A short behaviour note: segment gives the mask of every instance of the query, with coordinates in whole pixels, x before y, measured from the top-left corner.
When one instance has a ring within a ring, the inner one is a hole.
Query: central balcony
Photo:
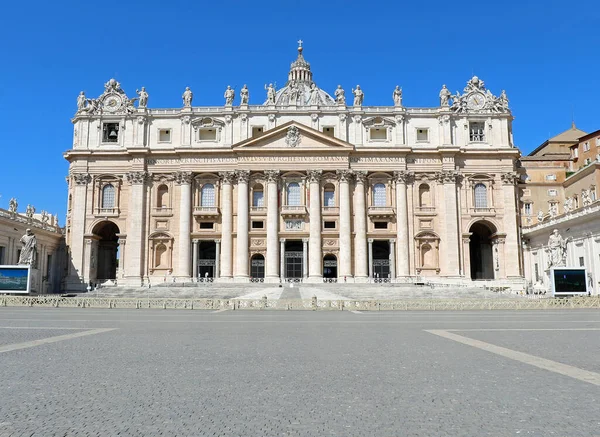
[[[251,206],[250,209],[250,214],[258,216],[259,215],[266,215],[267,211],[267,207],[263,206]]]
[[[395,211],[393,207],[389,206],[370,206],[368,209],[368,213],[369,217],[382,218],[391,218],[395,216]]]
[[[114,207],[112,208],[104,208],[96,207],[94,210],[94,215],[97,217],[117,217],[119,214],[119,208]]]
[[[322,215],[327,216],[335,215],[339,215],[339,207],[329,206],[324,206],[322,209]]]
[[[469,208],[469,211],[471,215],[476,216],[494,216],[496,213],[495,208],[491,207],[478,207],[476,208]]]
[[[306,206],[302,205],[301,206],[291,205],[283,205],[281,208],[281,216],[289,218],[304,218],[307,214]]]
[[[220,214],[219,208],[214,206],[195,206],[194,209],[193,214],[195,217],[204,218],[215,218],[219,216]]]
[[[172,208],[164,207],[156,207],[152,209],[152,216],[172,216],[173,212]]]

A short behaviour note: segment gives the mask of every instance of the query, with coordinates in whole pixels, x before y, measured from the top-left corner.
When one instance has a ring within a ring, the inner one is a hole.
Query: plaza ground
[[[345,436],[600,436],[598,405],[600,401],[600,310],[457,312],[320,312],[117,310],[50,308],[0,308],[0,359],[3,367],[0,389],[0,436]]]

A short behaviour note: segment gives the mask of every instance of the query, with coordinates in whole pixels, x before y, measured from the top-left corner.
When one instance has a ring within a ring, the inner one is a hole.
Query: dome
[[[310,69],[310,64],[303,58],[303,51],[302,42],[300,39],[298,50],[298,58],[291,64],[287,82],[283,88],[277,90],[274,103],[278,106],[287,106],[291,105],[300,106],[335,106],[336,102],[330,95],[318,87],[312,78],[312,73]]]

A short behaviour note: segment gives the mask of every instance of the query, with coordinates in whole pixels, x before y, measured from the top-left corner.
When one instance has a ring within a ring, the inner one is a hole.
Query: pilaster
[[[190,276],[190,255],[191,213],[191,190],[192,172],[177,172],[175,175],[175,182],[180,186],[179,225],[178,254],[178,260],[176,276],[186,279],[197,276],[197,270]]]
[[[279,277],[279,266],[280,262],[278,241],[279,225],[278,187],[279,171],[277,170],[264,171],[267,181],[267,222],[266,226],[267,235],[266,246],[267,244],[266,259],[266,278],[274,279]]]
[[[237,209],[237,228],[236,265],[235,278],[240,279],[245,279],[249,278],[249,228],[248,224],[249,214],[249,193],[248,189],[249,175],[249,171],[245,170],[239,170],[236,174],[238,184]]]
[[[340,255],[338,276],[342,278],[352,278],[351,255],[351,224],[350,219],[351,215],[350,204],[350,194],[349,185],[352,175],[352,170],[337,170],[339,180],[340,200],[340,208],[339,212],[340,216],[339,237]]]
[[[356,182],[355,186],[354,203],[355,208],[354,213],[354,227],[355,231],[354,244],[355,251],[354,258],[355,262],[354,267],[355,278],[359,279],[366,279],[368,276],[367,239],[365,185],[367,172],[363,171],[355,171]]]
[[[222,189],[221,216],[222,221],[221,226],[221,251],[220,255],[221,263],[221,276],[224,280],[232,278],[233,236],[233,188],[232,184],[235,174],[234,172],[221,172],[220,175],[222,183]]]
[[[320,185],[322,170],[312,170],[308,172],[308,176],[310,191],[309,220],[309,227],[310,237],[308,251],[310,256],[309,267],[308,265],[310,277],[315,279],[322,278],[322,245],[321,232],[322,228],[321,223],[321,187]]]

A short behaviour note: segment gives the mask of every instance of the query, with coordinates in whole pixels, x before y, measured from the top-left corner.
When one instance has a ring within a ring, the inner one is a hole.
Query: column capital
[[[73,180],[75,183],[75,185],[86,185],[91,182],[91,178],[92,179],[90,175],[86,173],[75,173],[71,175]]]
[[[223,172],[219,172],[218,174],[220,177],[223,184],[231,184],[234,180],[235,176],[235,172],[233,171],[227,171]]]
[[[339,182],[349,182],[353,175],[353,171],[349,169],[344,169],[342,170],[338,170],[336,171],[338,178]]]
[[[463,177],[458,171],[443,171],[439,172],[435,172],[435,179],[439,182],[446,184],[456,183],[462,181]]]
[[[221,239],[216,239],[213,241],[217,244],[220,244],[221,243]]]
[[[391,244],[395,244],[396,243],[396,239],[392,238],[393,239],[389,239],[389,243]]]
[[[286,242],[286,238],[281,238],[279,239],[280,243],[285,243]]]
[[[414,180],[414,176],[415,176],[414,172],[403,170],[399,171],[394,171],[393,176],[396,183],[411,184]]]
[[[192,243],[194,244],[198,244],[200,240],[198,239],[192,239]]]
[[[374,239],[372,238],[370,238],[367,240],[369,244],[372,244],[374,241]]]
[[[367,178],[367,171],[354,171],[354,174],[356,181],[357,184],[363,184],[366,182]]]
[[[180,171],[174,173],[175,182],[180,185],[187,184],[191,184],[192,178],[192,172]]]
[[[309,183],[320,183],[322,174],[322,170],[308,170],[307,172]]]
[[[247,183],[249,182],[250,172],[249,170],[237,170],[235,173],[237,180],[238,183]]]
[[[519,181],[519,177],[517,173],[515,172],[507,172],[509,173],[505,173],[501,174],[501,178],[503,185],[516,185]]]
[[[309,242],[309,238],[302,238],[302,240],[303,244],[307,244]]]
[[[130,172],[126,174],[127,181],[132,185],[137,184],[144,184],[146,180],[151,174],[145,171],[139,171],[135,172]]]
[[[278,170],[265,170],[264,173],[267,180],[267,182],[278,182],[280,175],[280,171]]]

